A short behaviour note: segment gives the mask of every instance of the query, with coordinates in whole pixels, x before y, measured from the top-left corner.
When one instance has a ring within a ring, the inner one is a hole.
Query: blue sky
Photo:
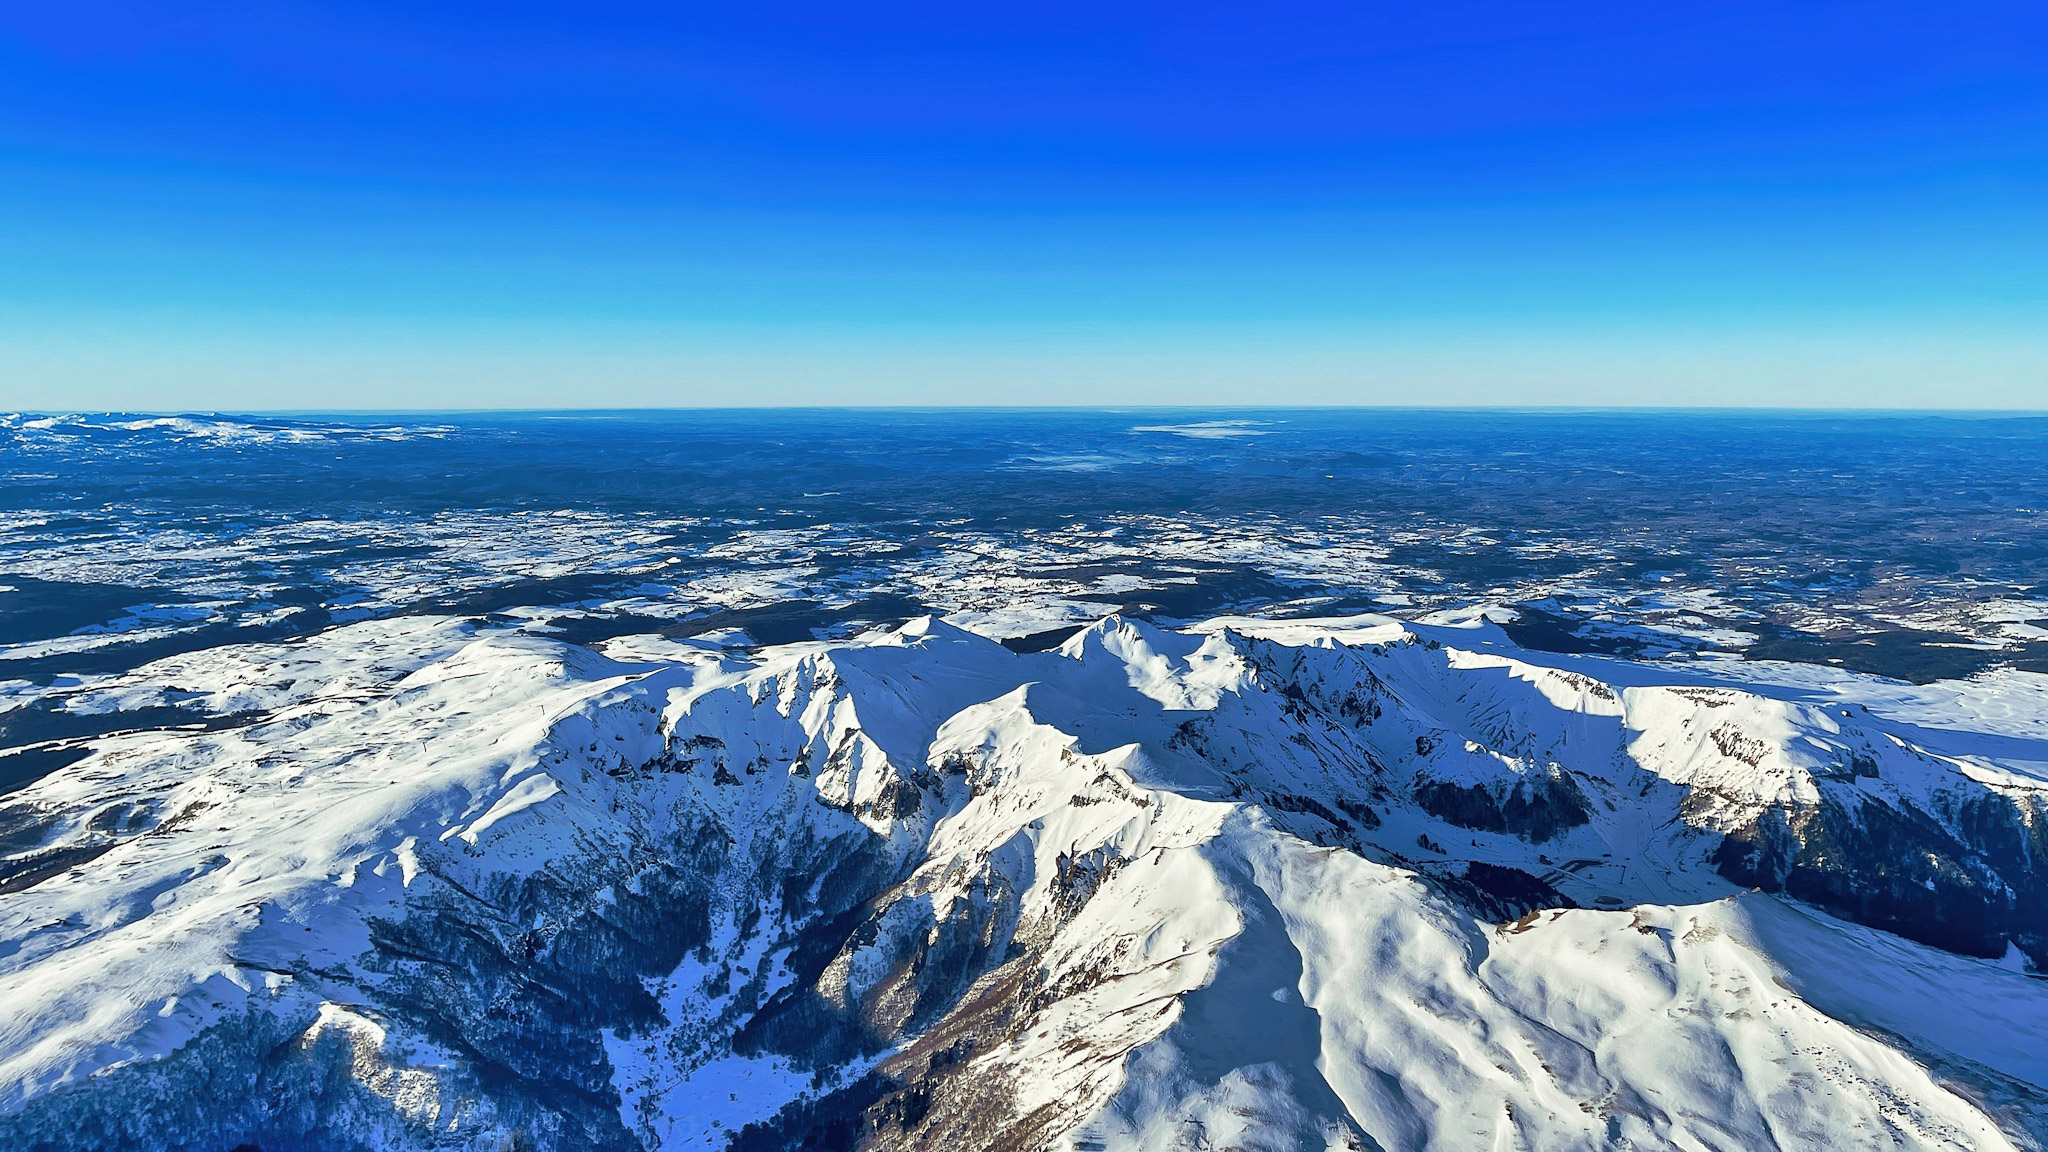
[[[887,403],[1719,404],[2048,407],[2048,14],[2040,5],[1955,3],[867,4],[0,2],[0,407],[153,409]]]

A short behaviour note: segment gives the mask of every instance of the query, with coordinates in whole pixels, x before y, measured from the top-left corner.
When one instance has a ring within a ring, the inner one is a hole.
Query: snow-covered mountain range
[[[289,643],[215,646],[54,690],[67,714],[166,707],[222,721],[120,733],[0,803],[0,1145],[10,1149],[1060,1149],[2040,1149],[2048,1140],[2048,882],[2048,678],[2014,671],[1919,687],[1811,666],[1653,663],[1526,651],[1478,614],[1438,621],[1216,619],[1176,631],[1115,615],[1030,654],[933,617],[837,640],[745,648],[636,634],[579,646],[475,617],[413,616],[355,623]]]

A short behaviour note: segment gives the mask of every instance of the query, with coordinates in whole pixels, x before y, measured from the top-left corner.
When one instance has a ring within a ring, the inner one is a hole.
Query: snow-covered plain
[[[1408,617],[1472,603],[1517,607],[1523,643],[1554,650],[1798,660],[1927,681],[2009,664],[2048,671],[2048,485],[2039,468],[2048,424],[2031,418],[1706,416],[1391,412],[1103,413],[501,414],[442,419],[0,414],[0,479],[12,496],[0,519],[0,677],[99,672],[235,640],[297,638],[341,622],[423,613],[512,612],[573,622],[629,613],[675,622],[723,612],[777,617],[757,642],[811,637],[788,613],[805,602],[834,636],[923,614],[973,613],[1003,629],[1086,622],[1116,611],[1188,621],[1239,609],[1318,615],[1397,605]]]
[[[2043,899],[2048,763],[2039,678],[2021,673],[1925,687],[1781,665],[1661,664],[1524,651],[1480,611],[1417,620],[1220,618],[1177,630],[1110,616],[1047,651],[1020,654],[960,624],[1014,633],[1001,613],[921,619],[839,640],[757,647],[628,635],[581,646],[537,635],[514,618],[413,616],[348,624],[290,644],[224,645],[57,688],[71,712],[176,706],[234,722],[124,732],[0,803],[0,1145],[12,1149],[751,1149],[780,1147],[983,1149],[2036,1149],[2048,1136],[2048,922]]]

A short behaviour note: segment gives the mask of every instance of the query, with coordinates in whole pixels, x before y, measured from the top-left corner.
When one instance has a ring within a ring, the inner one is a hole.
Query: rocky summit
[[[2048,1136],[2048,912],[2048,691],[2024,672],[1929,687],[1789,665],[1659,663],[1524,649],[1482,614],[1438,624],[1357,615],[1292,621],[1226,616],[1175,628],[1112,615],[1041,651],[1023,651],[930,616],[841,638],[738,649],[645,633],[583,646],[466,616],[366,620],[301,639],[180,653],[74,690],[68,712],[114,712],[168,691],[201,722],[119,732],[0,802],[0,1143],[11,1149],[411,1150],[1138,1149],[2040,1148]]]

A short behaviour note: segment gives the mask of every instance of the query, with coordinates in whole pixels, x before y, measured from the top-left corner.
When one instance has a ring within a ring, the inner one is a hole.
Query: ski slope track
[[[938,618],[842,640],[743,650],[632,636],[585,648],[467,619],[417,617],[351,624],[303,641],[189,653],[81,688],[64,707],[106,713],[175,700],[233,722],[99,736],[86,756],[0,800],[0,1144],[12,1150],[727,1149],[1138,1150],[2041,1149],[2048,1135],[2048,720],[2027,674],[1917,687],[1843,673],[1669,665],[1524,652],[1488,622],[1220,619],[1179,631],[1111,616],[1050,651],[1022,655]]]

